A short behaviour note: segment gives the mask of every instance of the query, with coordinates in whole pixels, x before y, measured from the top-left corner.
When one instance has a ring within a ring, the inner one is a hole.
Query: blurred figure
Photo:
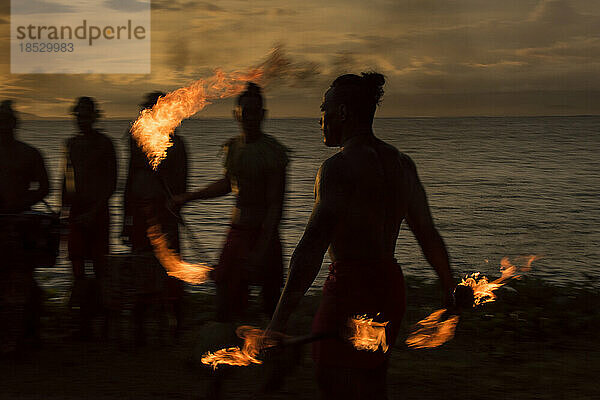
[[[31,206],[41,201],[47,196],[49,189],[48,179],[43,159],[39,151],[23,142],[16,139],[14,133],[18,125],[18,119],[13,109],[11,100],[5,100],[0,105],[0,149],[1,153],[0,162],[0,213],[18,213],[30,210]]]
[[[446,308],[452,305],[454,282],[445,245],[433,222],[424,189],[418,177],[416,167],[410,158],[376,137],[372,127],[375,111],[383,94],[384,76],[377,73],[364,73],[360,76],[351,74],[343,75],[334,80],[323,99],[321,125],[326,146],[342,148],[339,152],[325,161],[319,170],[315,184],[315,206],[304,233],[292,256],[286,285],[268,330],[283,333],[290,316],[320,271],[324,254],[328,250],[333,263],[323,289],[321,304],[313,322],[313,333],[334,335],[337,337],[313,343],[313,355],[316,365],[319,388],[325,399],[385,399],[387,367],[390,352],[379,349],[375,352],[357,350],[346,340],[348,320],[357,315],[365,315],[379,322],[387,321],[386,338],[391,350],[395,341],[406,306],[404,278],[394,255],[401,223],[405,220],[417,239],[427,260],[439,275],[445,295]]]
[[[68,243],[68,253],[72,266],[74,281],[69,306],[80,309],[80,325],[79,338],[85,340],[91,338],[91,320],[97,311],[93,304],[100,304],[100,279],[105,272],[107,256],[109,252],[109,235],[110,227],[109,200],[116,188],[117,166],[115,150],[111,139],[94,127],[100,115],[95,100],[89,97],[79,97],[72,110],[79,133],[66,141],[65,164],[62,192],[62,205],[63,215],[67,217],[69,226]],[[85,273],[86,262],[92,264],[95,278],[87,279]]]
[[[47,173],[42,156],[38,150],[16,139],[14,134],[18,124],[18,118],[12,107],[12,101],[6,100],[0,104],[0,255],[0,327],[0,354],[16,351],[18,339],[23,338],[24,331],[29,330],[33,335],[35,340],[39,339],[38,325],[40,301],[40,290],[32,277],[36,264],[29,245],[28,236],[31,230],[31,220],[22,213],[30,210],[33,205],[43,200],[48,193],[49,185]]]
[[[148,227],[159,225],[160,230],[166,237],[168,248],[180,254],[179,219],[178,212],[170,210],[167,206],[167,202],[172,196],[186,192],[187,186],[188,162],[185,141],[174,131],[171,138],[173,144],[167,151],[166,157],[156,170],[152,169],[144,152],[130,134],[130,152],[129,167],[124,195],[124,223],[121,235],[123,242],[131,246],[132,255],[152,254],[153,248],[148,236]],[[165,278],[165,293],[151,293],[153,288],[141,288],[140,291],[145,293],[137,302],[134,309],[136,343],[141,346],[146,342],[144,322],[147,306],[158,301],[162,307],[170,308],[176,320],[175,334],[179,334],[182,324],[182,304],[184,292],[183,282],[173,277],[166,277],[165,271],[156,271],[159,281]],[[165,93],[159,92],[147,93],[141,106],[141,110],[152,108]],[[145,269],[146,273],[152,270]]]
[[[109,231],[110,227],[109,200],[116,188],[117,170],[115,149],[110,138],[93,127],[101,115],[94,100],[89,97],[80,97],[72,109],[79,133],[66,141],[65,168],[62,195],[62,207],[69,220],[68,250],[75,281],[85,278],[85,261],[92,262],[96,277],[101,275],[105,257],[109,252]]]
[[[159,223],[162,231],[167,237],[168,247],[180,253],[178,221],[178,215],[166,207],[167,201],[174,195],[184,193],[187,188],[188,163],[185,143],[175,130],[172,135],[173,144],[167,151],[166,158],[161,162],[156,171],[152,169],[145,154],[134,139],[130,135],[130,154],[129,167],[124,195],[124,224],[121,236],[124,242],[130,245],[133,253],[152,251],[152,247],[147,235],[150,219]],[[141,105],[141,110],[152,108],[164,93],[160,92],[147,93],[145,100]]]
[[[282,212],[286,182],[286,167],[288,163],[287,148],[278,142],[274,137],[264,134],[261,127],[265,114],[263,106],[263,98],[260,87],[253,83],[248,83],[247,88],[237,99],[234,115],[240,126],[241,134],[225,142],[225,177],[200,190],[175,197],[175,202],[178,206],[197,199],[209,199],[223,196],[232,192],[236,195],[236,204],[232,211],[231,226],[219,262],[214,271],[213,277],[217,285],[217,318],[221,321],[230,321],[233,317],[242,315],[247,308],[248,284],[257,284],[262,286],[262,297],[265,314],[271,316],[276,306],[283,280],[282,249],[279,234],[279,228]]]

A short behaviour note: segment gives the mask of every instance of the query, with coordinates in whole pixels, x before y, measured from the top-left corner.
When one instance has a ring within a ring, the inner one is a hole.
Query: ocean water
[[[412,157],[417,164],[420,177],[426,189],[434,220],[446,243],[457,276],[479,271],[493,278],[499,276],[500,259],[534,254],[542,256],[528,274],[555,284],[600,285],[600,117],[504,117],[500,118],[410,118],[376,119],[375,134]],[[284,215],[281,229],[286,264],[302,234],[312,208],[314,179],[319,165],[336,151],[323,146],[317,118],[311,119],[273,119],[265,122],[265,132],[272,134],[292,150]],[[179,131],[187,143],[190,166],[189,187],[199,188],[222,176],[222,161],[219,153],[221,144],[239,131],[235,122],[229,119],[186,120]],[[189,261],[216,262],[226,234],[233,196],[193,203],[184,208],[183,214],[195,239],[182,232],[185,245],[182,256]],[[50,205],[59,208],[64,139],[75,133],[73,121],[24,121],[18,133],[19,138],[38,148],[44,155],[51,180]],[[127,164],[127,129],[130,122],[122,120],[105,120],[98,125],[113,139],[119,159],[119,187],[111,201],[112,229],[111,250],[117,254],[128,249],[119,242],[122,196]],[[409,229],[403,224],[398,242],[396,255],[406,275],[435,280],[435,273],[425,260]],[[63,250],[55,268],[39,269],[36,276],[43,286],[63,291],[70,285],[70,267]],[[326,277],[328,260],[326,255],[323,267],[311,290],[318,290]],[[192,290],[211,290],[211,283],[192,288]]]

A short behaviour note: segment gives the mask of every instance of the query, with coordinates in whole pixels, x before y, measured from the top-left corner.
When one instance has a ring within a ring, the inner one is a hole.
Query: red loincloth
[[[283,272],[282,249],[278,233],[274,235],[273,242],[266,253],[265,265],[259,266],[260,270],[252,271],[248,269],[247,261],[258,242],[260,235],[260,229],[249,229],[232,225],[228,233],[218,264],[212,272],[211,277],[217,285],[226,288],[227,304],[230,312],[239,313],[246,309],[248,300],[248,285],[257,285],[268,288],[280,288],[283,282]]]
[[[316,334],[324,332],[338,334],[340,337],[318,341],[313,344],[313,358],[317,364],[353,368],[375,368],[385,361],[388,357],[399,331],[401,320],[406,309],[405,286],[403,275],[400,267],[394,259],[389,261],[363,262],[355,262],[337,261],[329,266],[330,273],[323,287],[323,295],[320,306],[313,321],[312,331]],[[350,342],[342,338],[346,332],[347,320],[357,315],[366,315],[378,322],[390,321],[386,327],[386,342],[390,347],[385,354],[380,348],[375,352],[355,349]]]

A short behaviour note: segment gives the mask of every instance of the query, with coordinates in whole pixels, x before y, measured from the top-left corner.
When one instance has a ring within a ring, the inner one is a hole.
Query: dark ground
[[[440,302],[435,286],[409,280],[409,305],[403,330],[393,350],[388,379],[389,399],[600,399],[600,342],[598,336],[600,325],[600,293],[592,288],[550,287],[538,281],[514,281],[498,291],[499,300],[462,314],[455,339],[439,348],[426,350],[408,349],[404,342],[410,326],[433,311]],[[12,399],[204,399],[217,382],[222,382],[221,395],[226,399],[317,399],[309,346],[304,346],[296,363],[292,354],[285,354],[274,361],[268,360],[262,365],[243,368],[221,368],[217,374],[198,364],[199,355],[220,341],[222,345],[237,345],[233,338],[226,338],[227,327],[212,322],[213,297],[202,294],[188,294],[186,298],[186,327],[177,342],[169,338],[161,340],[158,319],[148,319],[148,345],[134,350],[129,340],[95,340],[84,342],[73,339],[73,315],[61,301],[46,301],[44,308],[42,346],[38,349],[30,348],[17,359],[0,359],[0,398]],[[308,334],[312,315],[318,303],[318,297],[307,297],[291,323],[290,334]],[[279,391],[268,394],[260,392],[267,378],[291,365],[296,365]],[[96,320],[96,337],[100,336],[101,320]],[[263,326],[267,322],[254,320],[251,324]]]

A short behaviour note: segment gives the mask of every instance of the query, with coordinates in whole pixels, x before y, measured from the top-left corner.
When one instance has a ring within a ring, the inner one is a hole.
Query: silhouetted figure
[[[106,266],[106,257],[109,253],[109,239],[110,225],[109,200],[116,188],[117,172],[117,164],[115,150],[111,139],[94,127],[100,115],[96,102],[91,97],[79,97],[71,110],[79,132],[65,141],[65,166],[62,190],[62,206],[63,214],[68,217],[69,230],[68,237],[68,253],[72,266],[74,281],[70,301],[72,307],[79,308],[80,339],[89,339],[91,335],[91,320],[98,310],[92,304],[101,304],[100,291],[100,278],[104,275]],[[94,277],[87,279],[85,272],[86,262],[93,265]]]
[[[0,159],[0,213],[17,213],[30,210],[31,206],[41,201],[48,194],[49,188],[48,178],[43,159],[39,151],[23,142],[16,139],[14,133],[18,124],[18,119],[12,108],[12,101],[6,100],[0,104],[0,149],[2,153]]]
[[[35,227],[34,217],[22,213],[30,210],[31,206],[43,200],[48,193],[49,186],[47,173],[42,156],[38,150],[16,139],[14,134],[18,124],[18,119],[12,108],[12,101],[6,100],[0,104],[0,274],[0,354],[15,351],[19,340],[23,338],[25,331],[28,330],[34,335],[34,339],[39,339],[38,325],[40,301],[40,291],[33,278],[36,261],[31,248],[31,235]]]
[[[441,278],[447,301],[451,302],[451,293],[454,286],[446,248],[433,223],[425,193],[412,160],[392,146],[375,137],[372,126],[375,111],[383,92],[384,77],[376,73],[364,73],[360,76],[349,74],[338,77],[324,95],[321,123],[325,145],[329,147],[341,147],[341,151],[325,161],[319,170],[315,185],[315,205],[304,234],[293,254],[287,281],[269,330],[284,332],[289,317],[318,274],[326,249],[333,263],[323,289],[322,301],[313,323],[313,333],[334,333],[338,338],[315,342],[313,349],[320,389],[325,399],[386,399],[385,379],[389,354],[380,349],[376,352],[358,351],[344,338],[347,320],[356,315],[366,315],[380,322],[390,321],[386,328],[387,343],[392,347],[398,333],[405,306],[405,286],[401,270],[394,257],[396,242],[402,221],[406,220],[423,250],[425,256]]]
[[[200,190],[176,197],[175,202],[179,204],[198,199],[209,199],[223,196],[233,191],[236,197],[236,204],[233,210],[230,229],[218,264],[215,269],[213,277],[217,285],[217,318],[222,321],[228,321],[244,312],[247,306],[249,284],[256,284],[262,286],[262,297],[265,313],[270,316],[274,310],[278,299],[283,278],[282,252],[279,231],[286,183],[287,149],[273,137],[262,133],[261,126],[264,118],[263,99],[260,88],[253,83],[249,83],[246,90],[237,99],[237,106],[234,111],[234,116],[240,125],[241,134],[225,142],[225,177]]]
[[[92,262],[96,276],[101,275],[106,256],[109,252],[109,231],[110,227],[109,200],[116,188],[117,166],[115,150],[111,139],[94,127],[100,115],[94,100],[89,97],[80,97],[72,110],[79,133],[66,141],[65,168],[62,193],[62,206],[69,218],[69,226],[68,249],[75,281],[85,277],[85,261]]]
[[[178,224],[179,220],[177,215],[167,208],[166,204],[171,197],[185,192],[187,188],[188,163],[185,143],[175,130],[172,135],[172,146],[168,148],[166,158],[162,161],[157,170],[153,170],[146,155],[134,139],[130,136],[130,155],[128,175],[124,195],[124,227],[121,235],[125,243],[131,245],[133,252],[145,252],[152,251],[152,247],[147,235],[148,219],[156,220],[161,226],[161,231],[167,236],[168,246],[179,253],[180,249]],[[140,105],[142,110],[152,108],[164,93],[158,92],[147,93],[145,101]]]
[[[167,208],[168,201],[172,196],[186,192],[187,186],[188,162],[185,141],[174,131],[171,138],[173,145],[168,148],[166,156],[156,170],[152,169],[147,157],[135,140],[130,135],[130,155],[128,175],[124,195],[124,223],[121,236],[124,242],[131,246],[132,254],[152,254],[153,249],[148,237],[148,227],[159,224],[161,232],[166,236],[168,247],[180,254],[179,221],[178,213]],[[162,302],[161,307],[171,307],[176,319],[177,325],[175,334],[179,333],[182,322],[182,305],[184,290],[183,281],[167,276],[163,270],[160,275],[164,276],[166,292],[161,294],[147,294],[136,303],[134,313],[136,324],[136,343],[140,345],[145,343],[145,331],[144,327],[146,310],[151,303]],[[164,94],[160,92],[147,93],[144,102],[140,105],[142,110],[152,108]],[[163,300],[154,297],[163,295]]]

